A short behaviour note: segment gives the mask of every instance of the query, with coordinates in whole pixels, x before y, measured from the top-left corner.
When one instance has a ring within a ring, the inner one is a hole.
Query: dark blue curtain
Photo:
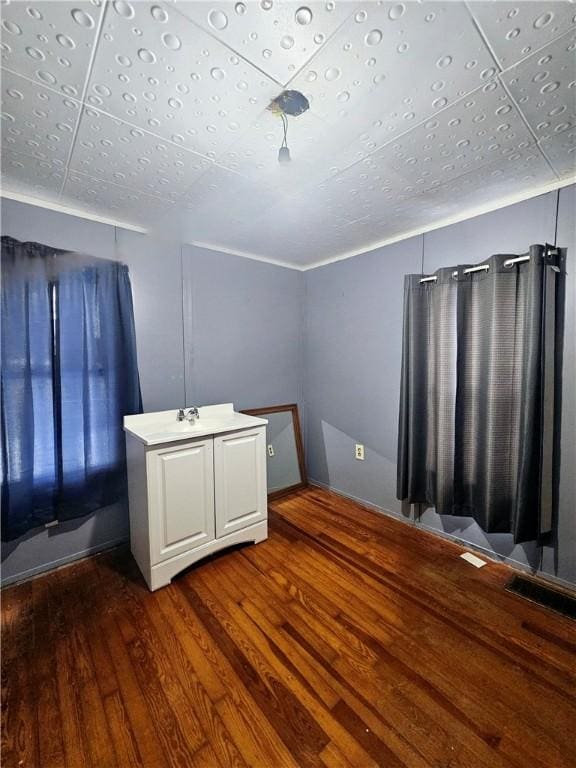
[[[33,528],[55,520],[64,520],[82,516],[126,497],[125,453],[122,416],[141,411],[131,287],[127,267],[116,262],[69,254],[35,243],[22,243],[11,238],[2,237],[2,362],[1,385],[2,419],[2,540],[13,540]]]

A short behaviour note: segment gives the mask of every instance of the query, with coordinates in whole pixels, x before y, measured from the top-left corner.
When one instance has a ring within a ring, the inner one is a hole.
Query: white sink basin
[[[201,420],[199,419],[192,421],[185,420],[183,421],[179,421],[175,420],[168,423],[159,431],[176,432],[183,432],[192,431],[196,428],[206,424],[211,420],[205,419]]]
[[[230,418],[229,415],[226,419],[220,418],[202,418],[192,421],[185,420],[180,422],[175,419],[163,424],[155,424],[150,426],[154,431],[149,434],[148,437],[155,440],[162,438],[166,441],[172,440],[176,435],[177,439],[187,435],[194,436],[200,434],[206,434],[219,431]]]
[[[192,421],[177,421],[177,410],[152,413],[147,413],[124,417],[124,429],[147,445],[153,445],[178,441],[242,429],[247,429],[266,424],[267,420],[235,412],[232,404],[199,407],[200,418]]]

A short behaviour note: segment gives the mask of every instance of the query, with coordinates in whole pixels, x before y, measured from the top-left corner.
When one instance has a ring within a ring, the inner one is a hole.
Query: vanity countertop
[[[179,422],[176,417],[177,413],[176,409],[165,411],[124,416],[124,430],[148,446],[174,442],[178,442],[212,435],[264,426],[269,422],[265,419],[236,412],[232,403],[198,407],[200,416],[198,420],[191,422],[185,421]]]

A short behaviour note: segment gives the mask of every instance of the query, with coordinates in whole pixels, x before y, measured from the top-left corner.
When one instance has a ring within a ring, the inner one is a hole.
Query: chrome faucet
[[[199,412],[197,407],[191,407],[186,415],[186,419],[190,422],[197,420],[200,418]]]
[[[185,419],[191,422],[200,418],[198,408],[196,407],[191,407],[186,414],[185,409],[179,409],[176,417],[177,421],[181,422],[185,420]]]

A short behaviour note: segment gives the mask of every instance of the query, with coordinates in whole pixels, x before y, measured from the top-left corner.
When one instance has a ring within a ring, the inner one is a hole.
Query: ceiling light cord
[[[292,90],[285,90],[266,107],[275,114],[279,114],[282,120],[283,126],[283,140],[278,152],[278,159],[280,163],[286,163],[290,162],[290,153],[287,142],[288,122],[288,115],[296,117],[309,109],[309,104],[308,100],[303,94],[298,91]]]
[[[280,163],[286,163],[290,162],[290,154],[289,149],[287,143],[288,121],[287,117],[284,113],[280,113],[283,125],[283,140],[280,148],[278,154],[278,159]]]

